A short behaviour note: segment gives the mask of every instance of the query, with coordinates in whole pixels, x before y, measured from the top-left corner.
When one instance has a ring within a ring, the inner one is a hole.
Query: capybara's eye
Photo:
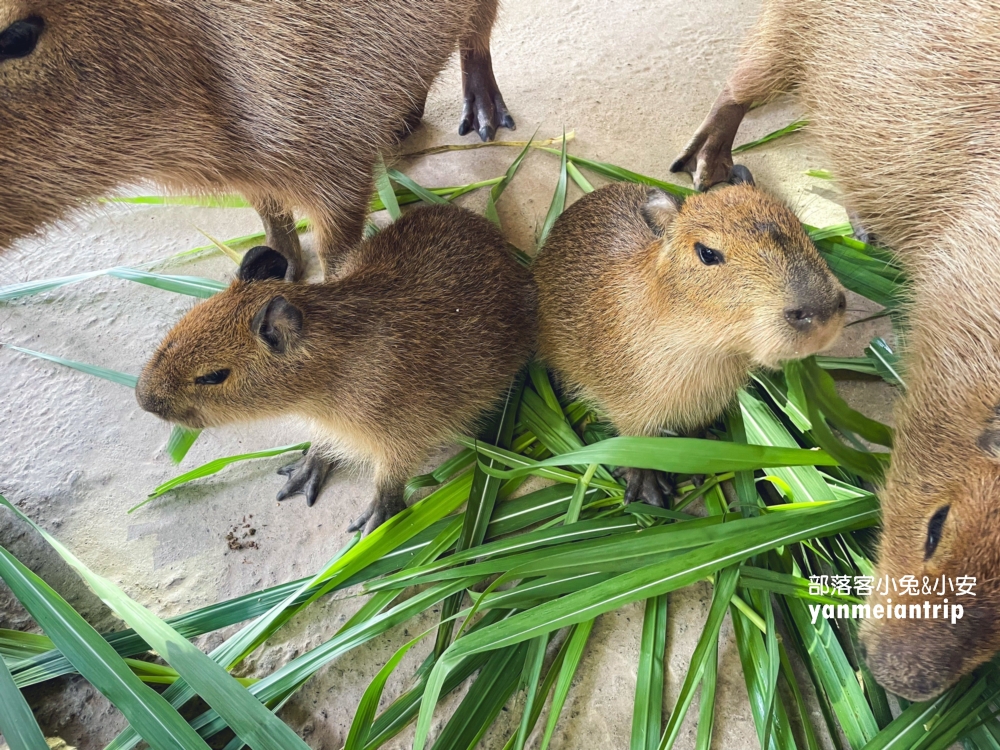
[[[700,243],[695,243],[695,249],[701,262],[709,266],[721,264],[725,262],[724,257],[719,251],[710,248]]]
[[[230,376],[230,369],[221,369],[204,375],[196,377],[195,380],[196,385],[217,385],[222,383]]]
[[[928,529],[925,547],[925,560],[928,560],[934,553],[940,541],[943,528],[946,519],[949,512],[950,506],[944,506],[935,512],[928,524]]]
[[[24,57],[32,53],[44,28],[44,22],[40,17],[33,16],[13,23],[0,33],[0,61]]]

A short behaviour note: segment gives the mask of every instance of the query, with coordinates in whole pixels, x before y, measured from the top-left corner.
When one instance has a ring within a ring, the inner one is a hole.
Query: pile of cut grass
[[[46,635],[0,630],[0,729],[12,750],[43,750],[47,745],[19,689],[78,671],[124,714],[131,726],[107,747],[122,750],[144,740],[153,748],[199,748],[228,728],[235,735],[225,748],[305,748],[305,744],[273,714],[331,660],[438,606],[442,622],[402,647],[375,676],[359,704],[346,744],[347,750],[375,749],[416,721],[415,749],[425,747],[439,699],[471,680],[468,690],[431,745],[436,750],[474,748],[516,693],[522,693],[520,722],[504,750],[520,750],[533,732],[544,750],[560,721],[572,680],[583,661],[595,618],[632,602],[645,602],[630,750],[665,750],[673,746],[687,711],[698,713],[697,748],[710,748],[715,717],[719,632],[729,612],[760,744],[768,748],[844,748],[941,750],[961,738],[967,748],[1000,750],[1000,671],[990,663],[931,703],[907,704],[893,718],[888,697],[860,660],[853,621],[811,620],[808,604],[853,604],[852,597],[810,594],[809,575],[869,575],[878,502],[871,489],[883,474],[890,454],[869,450],[868,445],[892,446],[892,431],[847,406],[828,371],[876,376],[900,388],[905,378],[889,345],[877,338],[861,358],[817,357],[757,376],[713,430],[716,440],[616,437],[581,403],[560,398],[543,367],[534,362],[512,385],[506,402],[481,436],[460,440],[461,450],[428,474],[413,478],[406,492],[426,495],[364,539],[355,537],[315,575],[163,620],[98,575],[3,498],[0,503],[35,529],[131,629],[98,634],[57,593],[0,547],[0,575]],[[505,176],[468,185],[427,190],[402,173],[380,165],[372,211],[385,209],[396,219],[405,203],[449,201],[474,189],[490,188],[486,215],[499,224],[496,203],[532,148],[559,156],[557,188],[539,236],[543,238],[565,205],[569,180],[586,192],[594,189],[580,170],[687,194],[684,187],[568,153],[564,138],[524,144]],[[262,678],[232,678],[230,672],[294,617],[329,593],[360,586],[368,600],[335,636]],[[890,253],[852,239],[849,226],[807,229],[844,286],[880,304],[896,325],[905,279]],[[663,705],[668,593],[701,581],[714,586],[710,611],[674,706]],[[116,268],[0,289],[0,303],[105,275],[195,297],[208,297],[224,286],[215,280],[153,272],[163,261],[136,268]],[[681,493],[669,509],[623,504],[624,489],[611,470],[624,465],[678,473]],[[378,713],[382,690],[408,650],[425,639],[433,642],[408,691]],[[302,443],[217,459],[154,488],[147,502],[236,462],[307,449]],[[135,376],[20,348],[10,347],[133,388]],[[263,239],[256,235],[209,244],[166,260],[173,263],[218,250],[232,254]],[[209,654],[199,652],[188,639],[239,623],[248,623]],[[179,463],[198,434],[175,430],[167,449]],[[189,722],[178,711],[198,694],[211,708]],[[205,203],[200,199],[148,197],[124,199],[134,203]],[[551,481],[540,490],[518,493],[531,475]],[[153,648],[165,664],[134,659]],[[810,701],[819,703],[823,722],[814,724]],[[799,683],[794,662],[804,665],[809,681]],[[244,206],[238,198],[224,198],[213,205]],[[762,142],[802,127],[796,122]]]

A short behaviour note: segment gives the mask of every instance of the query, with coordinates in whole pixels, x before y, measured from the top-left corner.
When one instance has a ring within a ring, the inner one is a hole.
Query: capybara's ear
[[[300,338],[303,325],[303,313],[284,297],[279,295],[273,298],[257,312],[251,324],[252,332],[265,343],[271,351],[277,354],[285,354]]]
[[[994,410],[990,418],[987,422],[982,432],[977,440],[977,446],[993,459],[1000,461],[1000,404]]]
[[[257,246],[247,251],[242,260],[238,274],[239,281],[248,282],[271,279],[284,279],[288,266],[288,260],[276,250],[266,246]]]
[[[755,181],[751,172],[745,165],[735,164],[732,168],[730,173],[729,184],[733,185],[746,184],[753,186],[755,185]]]
[[[667,228],[674,220],[683,202],[683,198],[672,195],[659,188],[650,188],[647,195],[647,199],[641,210],[642,216],[655,235],[662,236]]]

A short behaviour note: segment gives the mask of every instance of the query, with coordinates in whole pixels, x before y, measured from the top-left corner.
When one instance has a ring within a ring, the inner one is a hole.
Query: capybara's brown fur
[[[294,414],[312,424],[320,440],[289,477],[313,501],[333,461],[343,458],[367,464],[374,472],[378,493],[371,507],[352,527],[370,530],[402,508],[403,484],[433,448],[474,427],[479,416],[501,398],[535,347],[536,299],[530,272],[515,261],[498,230],[484,218],[458,207],[438,206],[415,210],[349,252],[344,277],[317,285],[282,280],[286,259],[267,247],[249,251],[231,287],[192,309],[166,337],[141,375],[136,394],[142,407],[166,419],[195,428]]]
[[[844,292],[791,211],[753,184],[748,171],[740,167],[733,171],[747,181],[681,200],[655,188],[623,183],[609,185],[577,201],[557,220],[533,268],[539,292],[539,352],[565,386],[594,404],[623,435],[653,436],[665,429],[684,433],[704,426],[726,409],[754,366],[774,366],[783,360],[807,356],[829,345],[842,329],[845,305]],[[661,504],[662,483],[652,481],[648,472],[631,471],[626,498]]]
[[[730,148],[741,118],[752,102],[766,100],[783,91],[796,91],[807,108],[811,130],[818,138],[851,206],[880,240],[897,250],[913,281],[904,364],[907,389],[896,409],[897,434],[892,464],[882,492],[883,526],[877,573],[897,580],[912,574],[919,582],[976,577],[976,596],[957,599],[964,607],[964,619],[869,619],[861,628],[868,662],[876,678],[889,690],[913,700],[931,699],[1000,649],[1000,305],[996,296],[1000,279],[1000,172],[1000,4],[994,0],[837,0],[767,0],[737,67],[711,113],[674,167],[693,172],[700,187],[719,180],[731,162]],[[874,594],[870,605],[956,602],[956,591],[921,585],[920,597]]]
[[[289,275],[297,278],[303,266],[291,212],[300,210],[311,220],[321,258],[329,266],[361,236],[377,153],[419,120],[430,85],[455,49],[460,47],[466,96],[460,131],[475,129],[490,139],[498,126],[513,126],[493,77],[488,43],[498,0],[105,0],[85,3],[68,0],[0,0],[0,249],[66,215],[71,210],[128,183],[147,179],[173,190],[205,193],[240,192],[258,209],[264,220],[268,243],[290,258]]]

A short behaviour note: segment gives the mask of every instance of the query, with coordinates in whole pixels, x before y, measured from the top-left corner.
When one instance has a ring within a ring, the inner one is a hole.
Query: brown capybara
[[[290,477],[278,500],[303,491],[311,506],[336,461],[358,461],[374,470],[376,499],[350,529],[368,532],[404,508],[403,485],[430,452],[456,434],[474,428],[477,418],[500,398],[535,348],[535,288],[529,272],[515,261],[498,230],[487,219],[457,207],[437,206],[415,210],[353,249],[345,259],[345,276],[316,285],[284,280],[288,260],[270,247],[249,250],[231,287],[193,308],[169,333],[143,371],[136,392],[141,408],[193,429],[294,414],[311,424],[319,440],[302,460],[283,471]]]
[[[576,201],[556,222],[533,268],[539,295],[539,354],[556,372],[562,384],[596,406],[624,436],[656,436],[664,429],[685,433],[705,426],[726,409],[755,366],[775,366],[783,360],[807,356],[828,346],[841,332],[845,308],[845,293],[790,210],[756,186],[745,167],[733,169],[733,185],[682,200],[659,189],[624,183],[611,184]],[[671,487],[669,478],[656,471],[627,469],[626,503],[638,499],[660,507]]]
[[[460,49],[465,101],[459,132],[475,129],[486,140],[501,126],[514,128],[493,76],[489,42],[498,0],[104,0],[96,4],[61,0],[0,0],[0,249],[122,185],[148,179],[171,190],[207,193],[236,191],[246,197],[263,217],[268,243],[288,258],[290,278],[299,278],[304,267],[292,212],[299,209],[310,219],[325,268],[359,239],[372,190],[373,167],[378,153],[421,118],[428,89],[456,47]]]
[[[922,583],[920,597],[877,593],[871,597],[871,607],[929,602],[930,607],[956,603],[956,579],[976,578],[975,596],[963,597],[963,619],[925,618],[869,619],[860,630],[873,675],[889,690],[914,701],[933,697],[1000,650],[1000,306],[996,301],[1000,275],[1000,172],[1000,3],[995,0],[890,0],[878,3],[855,0],[767,0],[738,65],[705,122],[674,166],[694,174],[700,188],[720,180],[731,162],[731,146],[740,121],[750,105],[794,89],[806,107],[811,125],[852,208],[880,240],[897,251],[913,280],[903,361],[907,390],[897,403],[895,451],[882,493],[883,529],[876,573],[896,582],[910,574]]]

